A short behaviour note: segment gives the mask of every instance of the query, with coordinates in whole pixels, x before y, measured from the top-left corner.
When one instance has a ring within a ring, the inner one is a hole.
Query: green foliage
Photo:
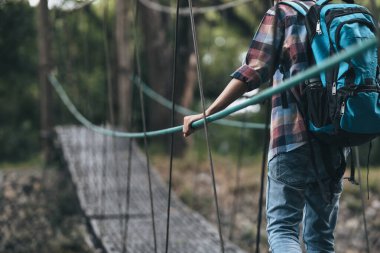
[[[89,6],[74,12],[66,13],[56,9],[54,21],[53,22],[54,29],[53,52],[56,63],[59,80],[63,83],[68,94],[78,108],[88,119],[97,124],[104,124],[107,119],[106,113],[107,107],[107,60],[111,65],[111,72],[114,61],[110,52],[108,58],[105,52],[105,40],[107,40],[108,47],[112,48],[113,42],[111,33],[103,28],[114,25],[104,20],[99,9]],[[55,109],[60,118],[56,119],[56,124],[74,123],[73,118],[62,105],[61,101],[57,101]]]
[[[38,95],[37,76],[36,33],[34,25],[34,10],[30,8],[26,2],[22,1],[6,2],[0,9],[0,53],[1,57],[0,66],[0,120],[1,124],[0,133],[0,141],[2,144],[0,151],[0,161],[11,161],[24,160],[29,158],[38,151]]]
[[[0,162],[18,162],[27,160],[39,153],[39,104],[38,61],[36,22],[36,9],[29,6],[27,1],[8,1],[0,6],[0,53],[1,57],[0,66],[0,142],[4,145],[0,150]],[[52,24],[52,56],[58,73],[69,95],[78,107],[89,119],[98,124],[102,124],[107,120],[106,113],[107,90],[106,79],[106,59],[111,62],[111,71],[114,60],[110,51],[111,57],[105,58],[104,41],[108,40],[109,48],[113,48],[113,36],[109,31],[106,35],[103,24],[102,13],[103,8],[92,5],[79,11],[69,12],[63,12],[58,9],[50,12]],[[73,118],[62,105],[61,101],[54,97],[53,115],[55,124],[61,124],[74,123]],[[106,22],[106,27],[113,26],[112,12],[110,10],[110,17]]]
[[[115,85],[116,60],[114,35],[115,21],[115,1],[101,1],[78,10],[66,12],[57,8],[50,11],[52,27],[52,55],[54,62],[54,69],[68,94],[78,108],[88,119],[96,124],[103,124],[109,121],[107,78],[107,64],[110,68],[111,82]],[[6,1],[0,8],[0,53],[1,57],[0,66],[0,142],[4,144],[0,151],[0,162],[24,161],[36,156],[39,151],[39,98],[37,40],[35,13],[37,9],[30,7],[26,1]],[[243,5],[222,11],[209,12],[195,17],[203,82],[206,99],[209,105],[223,89],[230,79],[229,75],[240,66],[251,39],[270,3],[255,0]],[[230,154],[235,157],[239,149],[240,129],[211,125],[210,135],[214,151],[223,155]],[[260,153],[263,142],[263,130],[248,130],[243,133],[244,145],[244,155],[256,155]],[[77,123],[57,97],[53,95],[54,99],[53,112],[55,125]],[[134,88],[133,105],[134,131],[141,131],[141,115],[137,92]],[[380,157],[376,156],[380,150],[380,140],[374,143],[371,159],[371,165],[380,165]],[[205,151],[204,134],[199,133],[194,144],[196,148]],[[264,122],[264,113],[262,109],[259,113],[249,116],[247,120],[251,122]],[[163,28],[169,44],[174,44],[173,29]],[[199,111],[199,93],[197,88],[194,92],[194,105],[192,109]],[[168,27],[174,26],[174,15],[161,14],[164,21],[172,22]],[[194,2],[194,6],[208,6],[210,1],[199,0]],[[140,59],[143,75],[150,72],[145,68],[147,59]],[[174,6],[175,0],[161,0],[162,4]],[[134,48],[137,38],[128,38],[130,48]],[[366,160],[366,150],[362,147],[361,156],[362,165]],[[117,96],[117,89],[113,86],[114,109]],[[217,0],[211,4],[218,5],[227,2],[226,0]],[[364,4],[369,7],[370,0],[362,0]],[[106,20],[104,14],[107,3],[108,9]],[[150,103],[150,99],[145,99],[146,104]],[[143,28],[136,31],[144,33]],[[106,55],[105,44],[109,50]],[[141,20],[136,24],[141,27]],[[158,146],[152,150],[160,150]],[[184,17],[179,21],[184,23]],[[160,149],[167,150],[166,146]]]
[[[198,29],[200,44],[200,54],[205,93],[209,97],[216,97],[225,86],[230,79],[230,75],[237,67],[241,65],[241,62],[249,45],[249,39],[252,35],[252,31],[247,31],[243,37],[237,29],[228,22],[227,18],[220,13],[214,12],[210,12],[204,16],[201,22],[199,22]]]
[[[16,170],[22,170],[28,168],[43,168],[43,164],[42,157],[38,155],[34,155],[36,156],[32,156],[30,159],[26,160],[21,160],[16,162],[12,161],[5,161],[0,162],[0,170],[10,170],[8,169]]]

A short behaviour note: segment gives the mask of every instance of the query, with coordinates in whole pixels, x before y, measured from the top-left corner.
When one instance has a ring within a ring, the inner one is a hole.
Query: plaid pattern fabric
[[[270,71],[272,58],[275,62],[275,72],[273,76],[273,86],[281,85],[282,81],[308,68],[307,51],[307,32],[304,23],[304,17],[290,7],[285,5],[280,5],[277,17],[277,25],[275,21],[275,11],[274,7],[267,11],[252,41],[246,57],[245,63],[230,76],[246,83],[250,89],[256,89],[261,85],[269,81],[271,77]],[[298,109],[293,96],[287,94],[288,108],[283,108],[281,100],[281,95],[276,95],[272,97],[271,129],[271,137],[268,158],[269,160],[277,154],[290,151],[307,143],[307,131],[302,117]],[[293,89],[296,96],[300,96],[300,88],[298,87]],[[315,3],[312,1],[304,1],[304,3],[310,6]],[[275,39],[273,28],[275,24],[277,29]],[[274,47],[275,52],[272,51]]]

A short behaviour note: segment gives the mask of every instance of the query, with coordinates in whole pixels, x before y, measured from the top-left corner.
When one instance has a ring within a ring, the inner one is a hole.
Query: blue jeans
[[[268,166],[267,201],[266,205],[267,213],[267,228],[269,244],[273,253],[279,253],[283,252],[290,253],[302,252],[299,240],[299,226],[302,221],[303,225],[303,239],[307,252],[334,252],[334,230],[336,225],[339,206],[339,200],[342,189],[342,178],[333,180],[327,171],[321,156],[321,150],[318,142],[312,142],[316,161],[317,173],[313,166],[310,151],[310,146],[306,144],[290,152],[278,154],[270,160]],[[337,148],[328,148],[331,153],[330,168],[337,170],[341,164],[342,159],[344,159]],[[326,196],[331,194],[328,202],[323,195],[322,191],[326,192]],[[317,179],[321,178],[319,185]]]

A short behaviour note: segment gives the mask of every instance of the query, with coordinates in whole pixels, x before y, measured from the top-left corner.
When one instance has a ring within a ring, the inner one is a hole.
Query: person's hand
[[[196,121],[204,118],[204,115],[202,114],[197,114],[195,115],[185,116],[183,122],[183,136],[186,137],[187,137],[193,133],[196,129],[192,128],[191,125],[192,123]]]

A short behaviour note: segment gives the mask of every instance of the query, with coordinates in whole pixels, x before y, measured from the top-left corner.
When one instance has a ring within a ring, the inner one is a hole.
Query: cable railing
[[[193,14],[204,14],[208,12],[215,11],[222,11],[231,8],[233,8],[252,1],[253,0],[235,0],[237,1],[232,1],[230,2],[217,5],[208,6],[200,7],[193,7]],[[169,14],[176,14],[176,8],[168,6],[165,6],[157,2],[153,2],[150,0],[139,0],[139,2],[148,8],[152,9],[152,10]],[[180,8],[179,11],[179,15],[184,16],[189,16],[190,14],[190,9],[188,8]]]
[[[337,65],[341,62],[346,60],[359,54],[370,48],[377,46],[378,41],[377,38],[372,38],[350,47],[322,62],[321,64],[313,66],[306,70],[286,80],[281,84],[275,87],[271,87],[264,90],[243,102],[235,106],[227,108],[204,119],[193,122],[191,126],[194,128],[198,128],[202,126],[205,120],[210,123],[221,119],[248,106],[257,104],[274,95],[278,94],[295,86],[308,79],[313,77],[326,70]],[[144,136],[153,137],[174,133],[182,131],[182,125],[169,128],[145,132],[129,132],[117,131],[110,129],[97,126],[91,122],[81,114],[72,102],[54,74],[50,74],[49,79],[60,98],[72,115],[83,125],[100,134],[123,138],[144,138]]]
[[[141,86],[142,90],[144,94],[168,109],[172,109],[172,101],[169,100],[164,97],[152,89],[138,77],[137,76],[131,79],[137,86]],[[217,121],[214,123],[221,125],[233,127],[243,128],[258,129],[265,129],[265,125],[264,123],[260,123],[244,122],[235,120],[227,119],[221,119]],[[193,111],[182,106],[176,104],[175,107],[175,111],[183,115],[188,115],[197,114],[200,112]]]

